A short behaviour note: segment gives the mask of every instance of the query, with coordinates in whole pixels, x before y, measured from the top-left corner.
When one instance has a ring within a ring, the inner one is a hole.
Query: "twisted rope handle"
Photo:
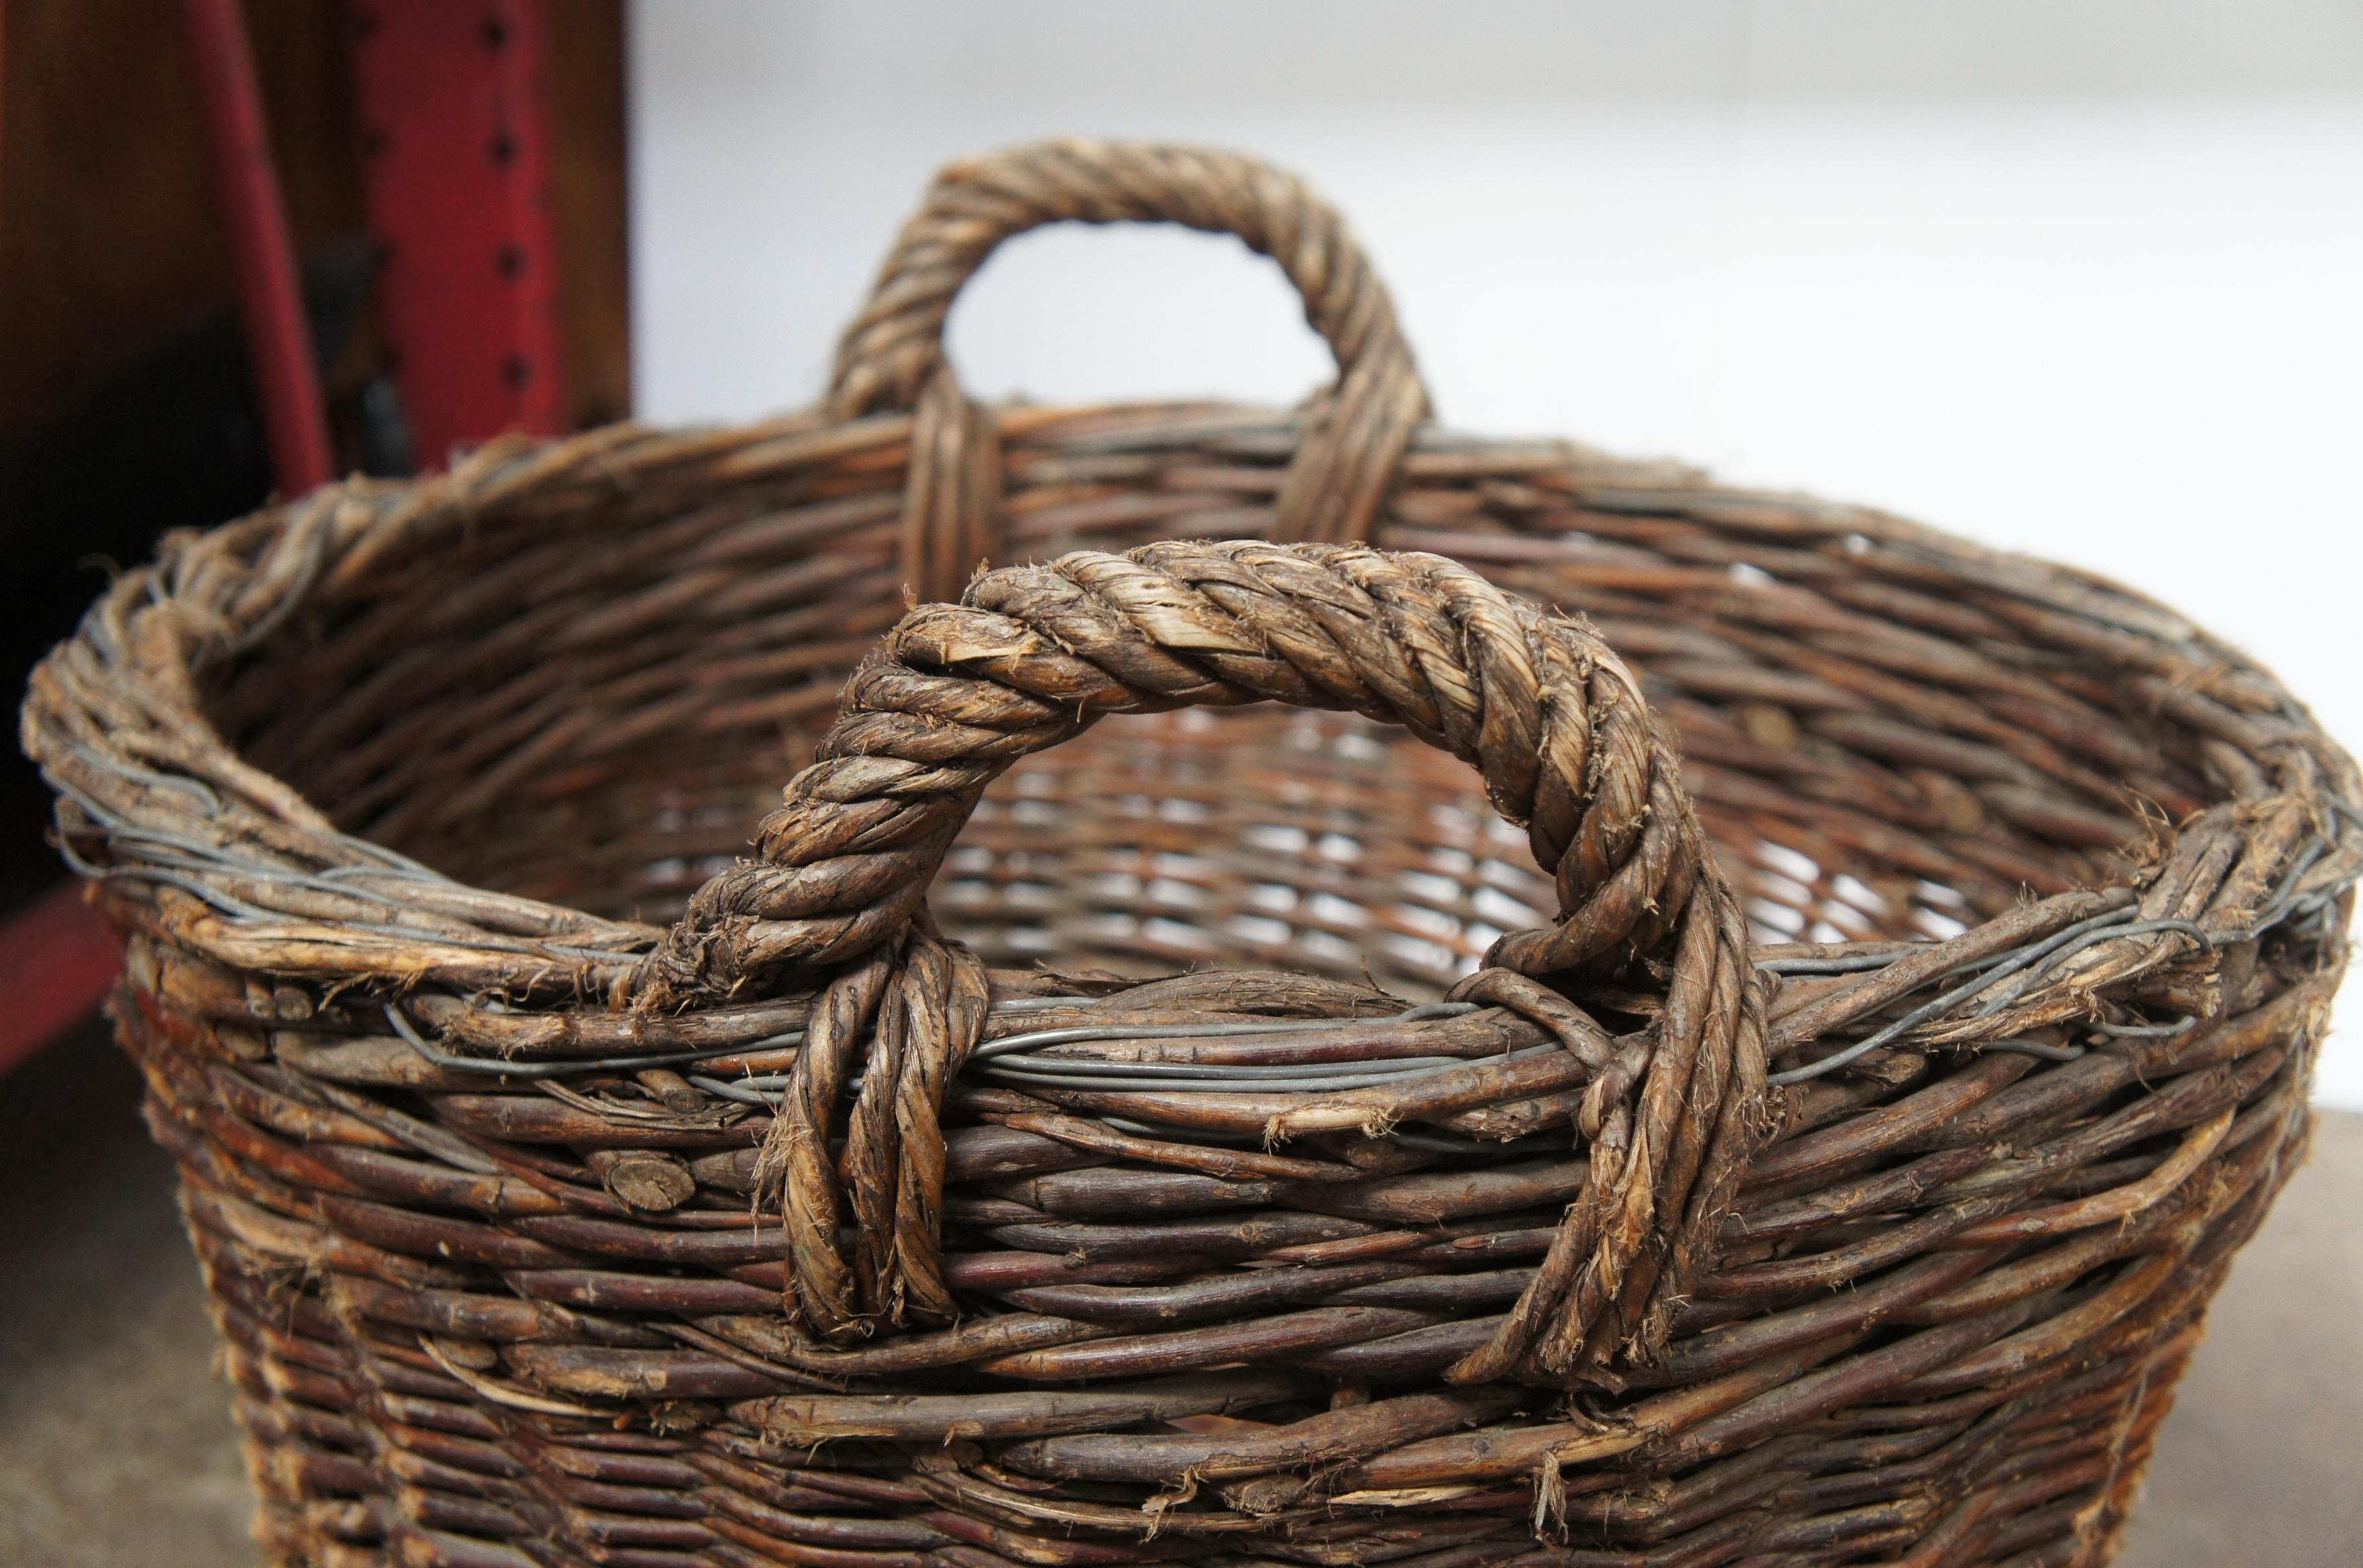
[[[713,878],[634,978],[637,1005],[660,1010],[727,997],[797,966],[852,964],[826,981],[764,1165],[790,1216],[793,1289],[807,1322],[832,1338],[950,1309],[935,1264],[942,1092],[983,1029],[984,982],[972,956],[937,935],[924,910],[924,890],[986,786],[1015,760],[1074,736],[1108,713],[1276,701],[1395,723],[1476,767],[1495,809],[1525,827],[1538,863],[1555,871],[1561,918],[1499,939],[1467,993],[1548,1015],[1550,998],[1536,982],[1626,970],[1671,946],[1665,1007],[1643,1054],[1603,1066],[1582,1121],[1592,1141],[1592,1175],[1541,1270],[1497,1337],[1456,1374],[1490,1379],[1532,1363],[1555,1375],[1599,1364],[1625,1342],[1657,1342],[1681,1284],[1694,1275],[1764,1120],[1763,995],[1747,962],[1747,931],[1680,784],[1677,761],[1628,671],[1586,625],[1508,595],[1452,560],[1356,546],[1167,543],[1116,556],[1089,552],[977,577],[961,603],[913,610],[848,683],[838,721],[758,834],[758,857]],[[826,1143],[859,1035],[879,1018],[842,1173],[831,1168]],[[856,1191],[856,1257],[839,1254],[840,1174]]]
[[[946,167],[891,251],[868,301],[842,337],[829,397],[831,412],[847,418],[890,408],[915,413],[904,547],[905,575],[922,601],[954,598],[979,560],[993,557],[1001,478],[993,416],[961,395],[942,348],[946,320],[960,291],[1003,241],[1047,223],[1166,222],[1233,236],[1278,262],[1303,297],[1308,322],[1330,345],[1338,361],[1338,383],[1316,403],[1277,499],[1275,537],[1339,543],[1366,537],[1427,400],[1387,293],[1338,214],[1296,178],[1255,159],[1226,151],[1070,139],[1000,152]]]

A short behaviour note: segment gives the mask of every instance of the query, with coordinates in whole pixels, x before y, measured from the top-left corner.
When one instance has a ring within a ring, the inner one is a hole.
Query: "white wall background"
[[[1059,133],[1168,138],[1251,149],[1305,173],[1351,216],[1391,285],[1444,420],[1487,435],[1563,434],[1635,454],[1680,455],[1742,480],[1813,489],[2106,572],[2175,604],[2267,661],[2349,743],[2363,746],[2363,674],[2354,652],[2363,553],[2363,6],[2345,0],[1678,0],[1666,4],[1234,0],[1151,6],[1088,0],[902,3],[638,0],[631,21],[634,322],[638,414],[656,422],[743,420],[807,402],[821,390],[836,334],[935,166],[956,155]],[[1168,231],[1056,230],[1007,246],[955,314],[950,347],[971,392],[1066,401],[1206,393],[1288,403],[1330,372],[1277,271],[1226,241]],[[2363,1110],[2363,1025],[2349,1023],[2324,1061],[2323,1101]]]

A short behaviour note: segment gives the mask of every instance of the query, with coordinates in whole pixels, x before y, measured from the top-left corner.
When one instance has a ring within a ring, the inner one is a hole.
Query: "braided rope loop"
[[[937,1115],[945,1086],[982,1035],[982,971],[926,918],[924,890],[987,785],[1015,761],[1074,736],[1106,714],[1264,701],[1352,712],[1403,727],[1475,766],[1494,808],[1525,828],[1537,862],[1555,873],[1562,913],[1553,925],[1505,934],[1458,995],[1525,1011],[1551,1028],[1563,988],[1661,959],[1670,972],[1657,1028],[1595,1077],[1581,1121],[1592,1172],[1535,1280],[1492,1342],[1455,1369],[1460,1380],[1598,1369],[1619,1349],[1660,1343],[1671,1304],[1702,1261],[1765,1120],[1764,987],[1747,966],[1747,931],[1681,786],[1674,754],[1629,672],[1583,623],[1540,610],[1440,558],[1346,546],[1166,543],[1118,556],[1087,552],[980,576],[961,603],[913,610],[849,682],[838,721],[758,834],[758,856],[711,879],[634,979],[637,1006],[656,1011],[727,998],[804,966],[832,966],[763,1169],[789,1211],[793,1297],[815,1331],[841,1338],[911,1313],[938,1321],[951,1310],[932,1253],[941,1181]],[[861,1032],[875,1027],[841,1174],[826,1145]],[[851,1175],[856,1257],[838,1254],[839,1174]]]
[[[1344,543],[1368,537],[1412,435],[1430,406],[1386,290],[1340,215],[1300,180],[1256,159],[1214,149],[1069,139],[1016,149],[945,167],[890,253],[866,303],[841,337],[827,404],[839,418],[901,409],[914,413],[901,566],[916,596],[925,602],[955,598],[978,562],[997,555],[1001,480],[994,419],[962,394],[944,354],[944,329],[958,293],[1004,240],[1051,223],[1167,223],[1234,237],[1278,263],[1303,298],[1307,322],[1333,348],[1338,381],[1315,401],[1274,505],[1276,538]]]

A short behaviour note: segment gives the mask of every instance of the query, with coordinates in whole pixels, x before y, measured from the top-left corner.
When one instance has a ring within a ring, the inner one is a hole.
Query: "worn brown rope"
[[[963,604],[915,610],[849,682],[838,723],[758,834],[760,857],[716,875],[641,969],[633,988],[647,1012],[735,995],[791,966],[860,961],[827,986],[783,1117],[766,1150],[789,1213],[795,1297],[814,1330],[837,1337],[901,1315],[906,1292],[931,1316],[944,1304],[897,1272],[896,1256],[929,1276],[933,1234],[895,1201],[898,1164],[887,1107],[908,1038],[932,1065],[936,1099],[912,1099],[913,1126],[932,1118],[946,1070],[973,1047],[981,1010],[950,1032],[915,998],[947,999],[953,966],[922,920],[908,960],[896,954],[946,848],[987,785],[1016,759],[1071,739],[1106,713],[1267,701],[1352,711],[1403,726],[1476,766],[1496,810],[1525,828],[1538,864],[1554,869],[1563,913],[1557,924],[1504,935],[1488,959],[1509,975],[1563,979],[1623,970],[1678,930],[1667,1000],[1647,1065],[1625,1077],[1636,1100],[1592,1107],[1593,1176],[1510,1320],[1457,1375],[1476,1381],[1503,1375],[1537,1348],[1547,1373],[1603,1364],[1625,1339],[1662,1340],[1668,1301],[1764,1127],[1763,994],[1748,983],[1746,930],[1680,786],[1676,762],[1628,671],[1582,624],[1539,611],[1448,559],[1357,547],[1233,543],[1156,545],[1122,557],[1088,553],[978,578]],[[860,1232],[860,1297],[834,1243],[841,1211],[825,1149],[855,1038],[890,988],[846,1157]]]
[[[944,940],[923,920],[908,933],[881,945],[833,980],[817,999],[787,1095],[793,1110],[774,1120],[756,1168],[757,1196],[779,1201],[789,1231],[792,1293],[808,1325],[832,1340],[857,1336],[880,1324],[941,1323],[956,1312],[937,1259],[945,1164],[940,1107],[952,1077],[981,1037],[990,998],[983,968],[967,946]],[[829,1137],[865,1032],[871,1036],[841,1165],[830,1156]],[[849,1204],[855,1225],[855,1253],[849,1265],[839,1246],[839,1227]]]
[[[991,408],[967,399],[948,365],[930,374],[914,407],[910,465],[896,560],[908,593],[918,602],[953,601],[973,571],[1005,556],[1002,522],[1002,458],[996,415]]]
[[[1385,289],[1339,215],[1299,180],[1258,160],[1219,150],[1072,139],[1014,149],[947,166],[897,240],[865,304],[840,340],[829,405],[842,418],[891,408],[915,411],[901,557],[905,580],[919,602],[953,600],[977,564],[1002,556],[998,440],[991,415],[965,399],[944,356],[944,327],[958,293],[1004,240],[1052,222],[1166,222],[1233,236],[1278,262],[1303,297],[1308,322],[1335,350],[1338,383],[1316,400],[1275,502],[1275,539],[1344,543],[1366,538],[1427,400]]]
[[[789,964],[831,964],[866,951],[901,928],[980,793],[1014,761],[1076,736],[1105,714],[1263,701],[1350,711],[1404,728],[1477,767],[1495,810],[1525,828],[1537,862],[1555,875],[1562,914],[1557,925],[1504,936],[1492,961],[1533,976],[1620,965],[1666,936],[1710,867],[1669,745],[1652,723],[1632,676],[1581,624],[1536,610],[1451,560],[1351,547],[1286,547],[1246,541],[1155,545],[1121,557],[1080,551],[1044,568],[1005,568],[977,580],[961,605],[926,606],[910,613],[847,685],[837,723],[757,834],[759,857],[720,873],[695,893],[679,926],[643,964],[635,990],[643,1011],[729,995]]]

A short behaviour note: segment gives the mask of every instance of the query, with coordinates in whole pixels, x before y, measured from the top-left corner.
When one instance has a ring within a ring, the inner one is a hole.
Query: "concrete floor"
[[[0,1097],[0,1563],[21,1568],[105,1568],[145,1564],[215,1568],[257,1561],[245,1531],[250,1501],[221,1385],[211,1377],[214,1338],[170,1196],[170,1168],[139,1125],[133,1070],[94,1032],[56,1048],[9,1077]],[[2353,1568],[2363,1560],[2363,1115],[2324,1113],[2311,1165],[2294,1178],[2259,1236],[2240,1258],[2163,1439],[2121,1568]]]

